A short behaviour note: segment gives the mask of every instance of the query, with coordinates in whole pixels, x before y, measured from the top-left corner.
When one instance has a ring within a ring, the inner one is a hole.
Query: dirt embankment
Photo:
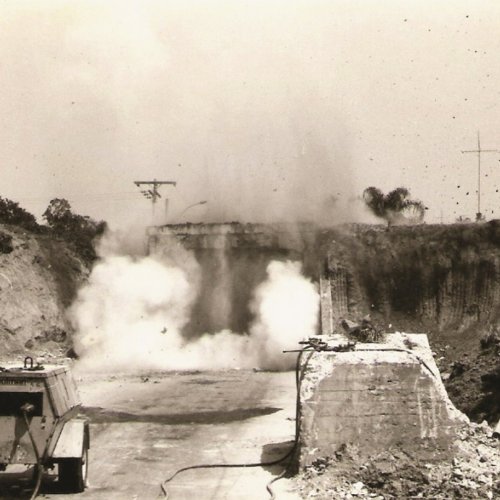
[[[500,330],[500,220],[482,224],[430,225],[392,227],[353,225],[319,233],[314,253],[326,255],[325,273],[332,284],[333,302],[342,299],[344,316],[357,321],[367,313],[383,331],[399,331],[427,333],[453,402],[477,422],[486,419],[491,423],[500,419],[500,409],[497,402],[500,379],[500,356],[495,341],[481,345],[481,338],[495,336]]]
[[[85,280],[89,273],[88,267],[63,241],[59,241],[48,235],[36,234],[14,226],[0,225],[0,232],[7,243],[0,248],[0,340],[2,344],[1,357],[6,357],[15,354],[37,354],[45,352],[58,355],[66,352],[71,343],[72,330],[65,313],[72,301],[80,284]]]

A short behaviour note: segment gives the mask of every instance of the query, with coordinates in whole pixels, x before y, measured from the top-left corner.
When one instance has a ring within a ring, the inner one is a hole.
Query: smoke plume
[[[283,349],[296,347],[299,340],[315,333],[318,315],[319,297],[314,284],[302,276],[300,262],[272,261],[268,264],[266,278],[255,290],[250,306],[254,319],[247,332],[234,333],[227,329],[215,334],[202,334],[194,340],[183,337],[183,328],[190,320],[194,303],[200,291],[200,268],[193,255],[180,245],[176,245],[165,254],[152,256],[122,255],[117,250],[120,245],[104,241],[101,245],[102,258],[95,266],[86,286],[81,289],[70,313],[76,330],[75,349],[80,357],[79,365],[82,369],[100,371],[126,371],[188,369],[256,368],[277,370],[290,369],[293,365],[294,357],[281,353]]]
[[[299,262],[288,262],[272,261],[267,268],[267,279],[256,289],[252,309],[256,318],[250,329],[250,337],[253,341],[254,346],[259,352],[259,363],[262,367],[274,369],[284,369],[290,367],[290,358],[280,355],[283,349],[296,349],[298,341],[315,333],[319,306],[319,296],[313,284],[304,278],[301,274],[301,266]]]

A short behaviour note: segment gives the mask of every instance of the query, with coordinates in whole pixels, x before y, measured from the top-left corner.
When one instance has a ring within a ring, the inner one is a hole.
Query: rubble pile
[[[450,360],[446,359],[446,347],[438,351],[445,351],[442,356],[436,359],[449,395],[456,407],[467,415],[472,421],[479,422],[486,420],[493,426],[500,418],[500,335],[497,331],[492,334],[486,335],[477,342],[477,348],[461,355],[458,359]]]
[[[298,492],[302,498],[373,499],[377,500],[411,498],[444,500],[464,498],[471,499],[491,499],[500,498],[500,440],[493,436],[493,431],[486,422],[479,424],[464,425],[458,432],[458,436],[454,443],[455,452],[454,457],[450,460],[432,462],[420,460],[408,452],[392,448],[368,458],[361,458],[355,445],[343,446],[332,456],[320,458],[303,470],[298,478]]]
[[[356,323],[347,319],[342,319],[341,325],[347,337],[359,342],[368,343],[375,343],[383,341],[384,337],[382,330],[373,324],[369,315],[363,318],[360,323]]]

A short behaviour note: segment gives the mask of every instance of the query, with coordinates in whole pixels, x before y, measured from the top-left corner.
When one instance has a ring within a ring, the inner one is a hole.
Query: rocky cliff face
[[[3,359],[15,353],[50,352],[65,351],[66,347],[71,341],[71,328],[65,315],[66,308],[71,304],[78,287],[88,275],[88,268],[74,253],[69,250],[64,242],[55,240],[47,235],[37,234],[12,226],[0,225],[0,232],[9,244],[2,245],[0,253],[0,336],[1,346],[0,355]]]

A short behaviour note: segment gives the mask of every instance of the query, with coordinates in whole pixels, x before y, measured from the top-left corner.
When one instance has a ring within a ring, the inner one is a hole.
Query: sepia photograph
[[[492,0],[49,0],[0,0],[0,499],[61,500],[500,500],[500,3]]]

